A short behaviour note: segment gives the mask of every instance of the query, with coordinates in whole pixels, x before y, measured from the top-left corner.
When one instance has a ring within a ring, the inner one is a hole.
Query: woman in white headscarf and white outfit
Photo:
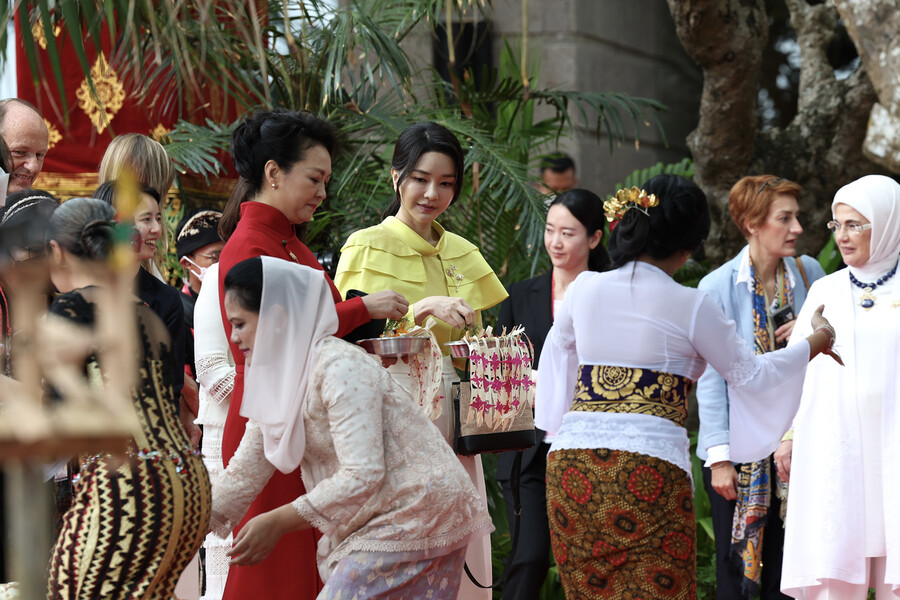
[[[781,590],[791,596],[808,600],[865,600],[869,587],[875,587],[877,600],[900,598],[900,514],[896,504],[900,494],[900,417],[897,376],[900,366],[900,277],[895,276],[900,248],[900,184],[885,176],[869,175],[842,187],[836,194],[832,206],[834,220],[828,223],[847,267],[813,283],[790,340],[793,345],[810,333],[808,322],[814,309],[824,303],[826,316],[837,332],[835,348],[845,360],[843,367],[830,360],[816,359],[808,365],[799,409],[794,420],[794,439],[791,459],[775,465],[782,477],[790,475],[790,486]],[[739,406],[732,406],[732,431],[743,431],[741,443],[756,444],[754,428],[741,427],[752,417]]]
[[[214,480],[213,528],[225,533],[242,518],[253,498],[276,469],[289,474],[301,466],[306,493],[288,504],[254,517],[237,533],[231,563],[250,566],[264,560],[284,534],[315,526],[322,534],[318,549],[319,572],[326,586],[317,598],[386,597],[455,598],[469,538],[486,534],[493,527],[471,480],[437,429],[403,391],[394,385],[379,361],[356,346],[334,337],[338,322],[331,291],[322,272],[284,260],[264,257],[248,259],[234,266],[225,277],[225,310],[232,327],[232,340],[245,355],[248,367],[241,415],[250,418],[241,445],[222,475]]]

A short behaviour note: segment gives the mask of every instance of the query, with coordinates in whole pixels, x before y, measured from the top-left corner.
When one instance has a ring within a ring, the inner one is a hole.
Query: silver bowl
[[[470,354],[469,344],[463,340],[457,340],[459,341],[450,342],[443,344],[448,347],[449,347],[451,356],[457,358],[468,358]],[[486,346],[492,348],[498,346],[497,338],[489,338],[484,341]]]
[[[443,344],[448,347],[450,351],[451,356],[457,358],[468,358],[469,354],[469,347],[466,341],[456,341]]]
[[[400,357],[423,353],[428,347],[428,337],[420,336],[396,336],[394,337],[372,338],[360,340],[357,343],[369,353],[384,357]]]

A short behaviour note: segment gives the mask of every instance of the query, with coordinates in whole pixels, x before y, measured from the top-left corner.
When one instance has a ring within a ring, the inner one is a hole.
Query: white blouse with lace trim
[[[727,379],[731,405],[745,406],[799,395],[810,354],[807,343],[759,356],[737,335],[735,323],[727,319],[721,309],[703,292],[679,285],[663,271],[647,263],[635,261],[607,273],[584,272],[569,287],[543,348],[535,402],[537,427],[558,435],[551,448],[605,448],[637,452],[663,459],[690,472],[686,430],[669,421],[653,416],[601,413],[570,413],[579,365],[607,365],[649,369],[677,375],[696,381],[709,363]],[[772,414],[780,422],[767,425],[788,430],[791,419]],[[749,448],[746,454],[754,456],[765,449]],[[769,437],[762,437],[759,444],[770,445]],[[742,461],[743,456],[732,456],[732,460]],[[746,425],[736,422],[732,429]]]
[[[208,284],[202,287],[195,304],[194,314],[195,361],[200,392],[200,408],[197,423],[224,426],[228,405],[234,384],[235,370],[221,316],[218,289],[218,264],[210,266],[205,278]]]
[[[292,503],[297,512],[324,534],[319,544],[319,571],[325,581],[342,557],[354,552],[409,553],[409,561],[444,555],[467,544],[472,536],[488,534],[492,528],[490,518],[466,472],[438,431],[415,404],[392,381],[380,364],[360,349],[332,337],[323,343],[304,408],[306,447],[301,467],[307,493]],[[228,531],[244,515],[246,508],[275,470],[264,458],[262,439],[258,426],[250,421],[240,446],[222,477],[214,479],[213,527],[221,532]]]

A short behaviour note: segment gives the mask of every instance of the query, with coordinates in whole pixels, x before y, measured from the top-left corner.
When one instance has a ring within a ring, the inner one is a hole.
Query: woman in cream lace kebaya
[[[331,336],[338,329],[334,302],[323,274],[310,268],[274,258],[252,258],[235,265],[225,278],[225,308],[232,327],[231,341],[244,355],[248,366],[241,414],[250,419],[240,447],[222,475],[214,480],[213,530],[226,534],[276,469],[289,474],[300,464],[306,493],[292,502],[252,518],[236,537],[231,559],[238,565],[256,564],[270,554],[284,534],[314,527],[323,533],[318,550],[319,572],[325,586],[318,598],[361,597],[454,598],[459,585],[466,543],[491,530],[490,518],[468,476],[433,424],[393,383],[378,361],[358,348]]]

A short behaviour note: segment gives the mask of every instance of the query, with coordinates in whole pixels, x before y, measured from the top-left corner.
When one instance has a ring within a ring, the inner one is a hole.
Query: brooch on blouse
[[[452,263],[446,271],[447,275],[449,276],[455,287],[455,290],[458,294],[459,290],[459,287],[464,278],[463,274],[461,272],[457,272],[457,267]]]

